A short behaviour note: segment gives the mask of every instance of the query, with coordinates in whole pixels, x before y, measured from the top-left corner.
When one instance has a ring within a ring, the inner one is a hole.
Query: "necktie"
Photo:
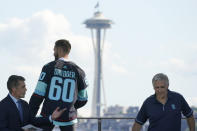
[[[23,123],[23,110],[22,105],[20,100],[17,101],[18,105],[18,108],[21,120]]]

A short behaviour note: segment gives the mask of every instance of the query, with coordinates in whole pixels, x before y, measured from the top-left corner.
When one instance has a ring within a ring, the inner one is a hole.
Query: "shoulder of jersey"
[[[74,66],[78,66],[73,62],[71,61],[67,61],[68,63]]]
[[[78,65],[71,61],[68,61],[69,64],[77,68],[80,68]]]
[[[55,61],[52,61],[44,65],[44,67],[54,65],[55,63]]]
[[[70,61],[70,63],[76,67],[77,68],[81,70],[83,69],[78,65],[73,62]]]

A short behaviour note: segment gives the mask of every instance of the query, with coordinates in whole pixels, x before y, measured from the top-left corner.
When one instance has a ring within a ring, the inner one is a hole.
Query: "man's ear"
[[[15,87],[11,89],[11,93],[15,93],[16,91],[16,87]]]

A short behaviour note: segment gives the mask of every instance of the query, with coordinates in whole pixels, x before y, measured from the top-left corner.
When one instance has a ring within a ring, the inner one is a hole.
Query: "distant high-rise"
[[[101,104],[102,106],[101,99],[101,87],[102,87],[104,91],[103,83],[103,79],[102,64],[103,48],[104,44],[105,36],[106,29],[110,28],[112,23],[112,21],[108,19],[106,19],[100,11],[96,11],[94,14],[94,16],[92,18],[88,19],[83,23],[87,25],[85,26],[91,30],[92,41],[94,50],[95,58],[95,62],[94,81],[94,88],[92,106],[92,116],[95,116],[100,117],[101,109]],[[95,5],[98,6],[98,5],[99,4]],[[104,93],[103,95],[105,95]]]

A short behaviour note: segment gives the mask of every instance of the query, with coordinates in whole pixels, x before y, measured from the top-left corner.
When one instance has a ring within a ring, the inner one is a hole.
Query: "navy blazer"
[[[21,100],[23,111],[23,122],[21,121],[18,109],[16,105],[10,96],[9,95],[3,99],[0,103],[0,131],[22,131],[21,127],[22,127],[28,124],[32,124],[36,126],[39,126],[46,125],[50,124],[49,117],[34,117],[31,115],[29,106],[27,102],[23,100]]]

